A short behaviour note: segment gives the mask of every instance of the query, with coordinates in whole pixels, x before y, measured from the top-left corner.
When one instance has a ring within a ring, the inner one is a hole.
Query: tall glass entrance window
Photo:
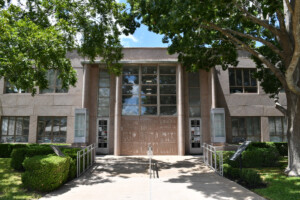
[[[176,115],[177,111],[176,102],[176,66],[162,66],[152,65],[150,66],[126,66],[123,68],[122,83],[122,115]]]

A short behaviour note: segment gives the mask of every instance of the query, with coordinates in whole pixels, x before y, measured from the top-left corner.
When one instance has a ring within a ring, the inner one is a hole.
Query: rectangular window
[[[99,87],[98,102],[98,117],[109,116],[110,97],[110,76],[107,70],[105,69],[100,69],[99,76],[99,82],[98,89]]]
[[[1,120],[1,143],[5,143],[24,142],[28,142],[29,128],[29,117],[21,117],[7,116],[3,116]]]
[[[242,69],[230,68],[229,71],[229,77],[230,89],[230,93],[257,93],[257,81],[253,76],[252,74],[257,70],[255,69]]]
[[[68,91],[68,90],[62,87],[62,82],[60,78],[57,76],[59,76],[59,72],[56,70],[48,70],[46,75],[48,82],[48,88],[40,91],[42,92],[39,93],[67,93]]]
[[[176,104],[176,68],[172,66],[161,66],[159,67],[154,65],[152,66],[126,66],[123,68],[122,83],[122,115],[176,115],[177,111]]]
[[[3,92],[8,93],[28,93],[28,91],[23,89],[21,89],[15,88],[17,87],[9,82],[10,81],[5,80],[5,91]]]
[[[199,73],[189,73],[188,76],[188,82],[189,100],[189,116],[192,117],[200,117],[201,115],[200,106],[200,86]]]
[[[236,143],[237,142],[241,142],[246,141],[246,140],[255,142],[256,141],[260,141],[261,136],[260,125],[260,117],[233,117],[231,118],[232,124],[232,142]]]
[[[38,130],[37,139],[38,143],[64,143],[66,142],[67,128],[67,117],[57,117],[48,116],[44,117],[38,117]]]
[[[270,117],[268,118],[269,122],[269,129],[270,141],[273,142],[287,142],[287,122],[285,118],[283,117]]]

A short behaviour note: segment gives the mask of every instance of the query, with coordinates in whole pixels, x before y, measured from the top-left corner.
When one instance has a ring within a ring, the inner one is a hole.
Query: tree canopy
[[[63,88],[67,88],[71,85],[76,85],[76,72],[72,67],[70,61],[66,56],[69,51],[77,50],[81,55],[87,57],[93,62],[96,56],[101,56],[103,60],[106,64],[110,72],[119,74],[121,66],[117,63],[122,57],[119,35],[133,33],[137,24],[134,20],[133,16],[124,11],[126,5],[117,3],[113,0],[18,0],[12,1],[6,0],[0,0],[0,78],[4,78],[19,89],[31,90],[34,95],[36,92],[36,85],[42,89],[47,88],[46,72],[51,69],[59,71],[59,77],[62,81]]]
[[[217,65],[221,65],[225,69],[230,65],[237,66],[237,49],[242,49],[247,51],[251,54],[259,69],[256,76],[263,81],[262,85],[267,93],[277,94],[282,87],[287,91],[292,91],[300,95],[299,89],[293,78],[294,69],[294,65],[299,59],[299,27],[300,2],[295,0],[202,0],[198,1],[188,0],[129,0],[133,12],[141,22],[147,25],[151,31],[165,35],[164,42],[171,42],[169,49],[169,53],[179,53],[179,60],[183,62],[185,67],[189,70],[204,69],[208,69]],[[270,69],[267,71],[264,65]]]

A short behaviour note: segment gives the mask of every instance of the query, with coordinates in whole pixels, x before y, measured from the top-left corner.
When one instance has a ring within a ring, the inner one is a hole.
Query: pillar
[[[177,102],[178,116],[177,120],[178,128],[177,132],[178,138],[178,155],[182,156],[185,155],[185,148],[184,143],[185,145],[184,128],[184,121],[183,102],[184,98],[183,93],[183,74],[182,67],[179,63],[177,66],[177,83],[178,87],[177,96]]]
[[[121,76],[117,76],[116,79],[116,94],[115,99],[116,97],[115,106],[114,125],[114,155],[116,156],[120,156],[121,152],[121,135],[120,131],[121,121]]]

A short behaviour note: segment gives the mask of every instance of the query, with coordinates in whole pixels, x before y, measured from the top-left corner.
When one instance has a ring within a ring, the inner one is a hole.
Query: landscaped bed
[[[224,162],[224,176],[237,182],[267,199],[274,200],[300,200],[300,177],[289,177],[284,174],[284,169],[286,168],[288,159],[287,154],[287,143],[275,143],[269,142],[265,143],[261,142],[254,142],[242,154],[242,161],[243,169],[239,170],[239,160],[235,161],[229,161],[234,152],[223,152]]]

